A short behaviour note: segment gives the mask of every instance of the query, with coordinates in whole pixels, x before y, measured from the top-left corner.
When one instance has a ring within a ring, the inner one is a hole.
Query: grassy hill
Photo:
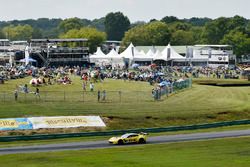
[[[70,85],[61,85],[39,86],[41,97],[39,100],[32,92],[25,97],[24,93],[19,93],[19,100],[15,103],[13,92],[17,85],[22,85],[29,82],[30,78],[15,80],[11,80],[0,86],[0,118],[20,117],[41,116],[85,115],[98,115],[102,116],[107,125],[107,129],[120,129],[146,127],[155,127],[201,123],[246,119],[250,119],[250,91],[249,87],[224,87],[204,85],[194,84],[191,89],[186,89],[176,93],[168,97],[163,97],[163,100],[158,101],[154,101],[151,95],[152,86],[145,82],[126,81],[109,79],[101,83],[95,83],[95,91],[83,93],[81,84],[82,82],[79,77],[72,77],[74,83]],[[97,90],[105,90],[107,91],[107,100],[104,102],[97,102]],[[29,85],[30,90],[34,92],[35,88]],[[230,80],[224,80],[224,82],[230,82]],[[79,131],[83,131],[84,129],[79,128]],[[118,94],[121,90],[121,95]]]

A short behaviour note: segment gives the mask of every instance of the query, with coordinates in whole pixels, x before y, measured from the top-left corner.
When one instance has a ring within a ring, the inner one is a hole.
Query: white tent
[[[153,60],[162,60],[167,61],[167,56],[164,56],[158,49],[155,54],[153,56]]]
[[[168,57],[167,58],[166,62],[168,60],[183,60],[186,58],[182,56],[175,51],[170,45],[169,43],[162,52],[161,52],[164,57]]]
[[[154,54],[154,53],[150,48],[146,54],[146,56],[153,58]]]
[[[144,51],[142,49],[139,53],[142,55],[146,55]]]
[[[92,55],[90,55],[90,58],[102,58],[107,56],[102,52],[102,51],[100,47],[97,47],[97,51]]]
[[[137,54],[139,54],[138,50],[136,49],[132,43],[130,43],[130,45],[119,55],[122,57],[127,58],[131,60],[133,60],[134,56]]]
[[[90,55],[90,61],[91,63],[95,63],[97,65],[104,65],[109,63],[107,59],[106,60],[106,56],[102,51],[100,47],[98,47],[96,52],[92,55]]]
[[[122,55],[119,55],[113,48],[106,56],[106,58],[110,63],[112,66],[116,66],[120,65],[118,66],[122,66],[126,65],[124,63],[123,57],[120,56]]]
[[[151,62],[153,59],[153,57],[151,57],[147,56],[143,50],[139,52],[137,50],[135,55],[134,56],[134,57],[133,61],[136,62],[141,62],[139,61],[144,62]]]
[[[106,56],[105,58],[120,58],[120,56],[114,49],[114,47]]]
[[[153,58],[154,57],[150,57],[145,54],[144,51],[140,51],[140,53],[136,48],[131,42],[130,44],[120,55],[120,56],[126,58],[124,59],[129,59],[130,63],[131,66],[133,62],[138,62],[136,63],[143,62],[151,62]]]

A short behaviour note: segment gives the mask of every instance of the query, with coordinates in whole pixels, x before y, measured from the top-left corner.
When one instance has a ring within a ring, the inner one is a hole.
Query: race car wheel
[[[124,144],[123,140],[119,140],[118,143],[118,145],[120,145]]]
[[[139,140],[139,144],[143,144],[146,143],[145,139],[141,138]]]

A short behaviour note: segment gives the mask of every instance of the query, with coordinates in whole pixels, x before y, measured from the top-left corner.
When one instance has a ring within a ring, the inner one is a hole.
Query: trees
[[[1,28],[0,30],[0,39],[5,39],[6,37],[3,32]]]
[[[84,27],[94,27],[100,31],[106,31],[109,40],[123,40],[123,44],[126,45],[132,41],[136,45],[166,45],[170,40],[173,45],[211,44],[225,44],[227,43],[233,45],[237,54],[246,53],[247,50],[245,46],[248,42],[248,38],[250,38],[250,21],[243,17],[237,15],[233,17],[221,17],[213,20],[208,18],[198,18],[194,17],[189,19],[179,19],[174,16],[167,16],[158,21],[156,19],[152,19],[148,22],[138,21],[131,24],[130,23],[129,19],[120,12],[106,14],[106,16],[101,18],[92,20],[76,18],[71,18],[63,20],[61,19],[56,19],[40,18],[36,20],[32,19],[5,21],[0,21],[0,38],[8,38],[11,40],[25,40],[31,38],[58,38],[60,34],[65,34],[71,30],[79,30]],[[91,52],[95,49],[91,46]]]
[[[104,23],[105,25],[105,30],[107,34],[109,40],[121,40],[123,37],[125,32],[129,29],[130,25],[130,22],[127,16],[124,16],[121,12],[117,12],[115,13],[110,13],[106,15]]]
[[[237,15],[229,19],[228,28],[229,31],[237,29],[237,31],[239,31],[245,33],[246,31],[247,21],[248,20],[243,17]]]
[[[194,36],[192,32],[188,31],[180,30],[175,31],[172,35],[171,40],[171,44],[174,45],[191,45],[195,43]]]
[[[174,30],[173,31],[181,30],[186,31],[190,30],[192,26],[190,24],[181,22],[175,22],[171,24],[168,24],[172,27],[170,28]]]
[[[9,25],[11,26],[4,27],[3,30],[4,34],[7,34],[7,37],[11,40],[27,40],[31,38],[32,38],[33,28],[29,25],[17,25],[19,26]]]
[[[209,22],[205,25],[202,37],[203,37],[206,43],[215,44],[219,44],[221,39],[223,38],[226,33],[228,33],[228,28],[229,18],[221,17],[219,18],[214,20],[210,22]]]
[[[105,21],[105,17],[103,17],[99,19],[94,19],[92,22],[92,26],[99,30],[100,31],[105,32],[105,27],[104,23]]]
[[[32,38],[35,39],[43,38],[43,34],[41,29],[37,28],[34,28],[32,34]]]
[[[248,23],[246,19],[240,16],[236,16],[238,15],[235,16],[231,18],[220,17],[212,21],[207,23],[204,28],[203,35],[202,37],[205,39],[206,43],[217,44],[218,45],[225,35],[232,31],[245,33],[246,31],[247,23]]]
[[[58,27],[60,31],[64,33],[70,30],[75,29],[80,29],[83,25],[81,21],[81,19],[74,17],[76,18],[71,18],[63,20],[59,25]]]
[[[206,18],[201,18],[193,17],[189,19],[184,19],[182,20],[193,25],[194,26],[203,26],[207,23],[211,21],[213,19],[208,18],[204,17]]]
[[[232,31],[231,32],[224,36],[224,37],[221,42],[223,44],[228,44],[232,46],[235,54],[238,56],[245,55],[250,53],[250,47],[249,49],[250,43],[250,38],[248,38],[247,34],[241,33],[243,32]]]
[[[127,45],[131,42],[132,42],[136,45],[165,45],[169,43],[171,35],[168,27],[165,23],[158,21],[157,21],[143,25],[140,25],[133,28],[126,32],[122,42],[123,45]]]
[[[60,38],[86,38],[88,39],[88,43],[87,45],[89,48],[91,53],[95,52],[97,47],[98,46],[106,40],[106,34],[103,32],[101,32],[94,28],[89,27],[85,27],[80,29],[79,30],[75,29],[70,30],[67,32],[61,35],[60,34]]]
[[[145,25],[147,23],[143,21],[137,21],[135,22],[130,25],[130,28],[133,28],[140,25]]]
[[[172,23],[180,20],[176,17],[174,16],[166,16],[162,18],[161,21],[167,24]]]
[[[197,26],[193,26],[192,28],[191,26],[190,32],[192,32],[194,41],[194,44],[206,44],[206,43],[202,37],[202,35],[204,27]]]

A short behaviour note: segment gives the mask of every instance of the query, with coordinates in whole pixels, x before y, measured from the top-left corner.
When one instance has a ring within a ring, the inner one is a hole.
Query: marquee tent
[[[130,43],[130,45],[119,55],[122,57],[130,59],[132,61],[136,53],[137,55],[139,53],[132,43]]]
[[[138,63],[143,62],[150,62],[152,61],[152,57],[147,56],[144,52],[145,51],[141,51],[139,52],[136,48],[131,42],[130,44],[120,55],[121,57],[125,57],[124,58],[129,60],[130,64],[132,64],[134,62]]]
[[[123,66],[125,65],[123,57],[117,53],[113,48],[106,56],[106,59],[110,61],[109,62],[112,66],[116,66],[120,65],[118,66]]]
[[[150,57],[145,54],[144,51],[141,51],[139,52],[136,50],[133,61],[136,62],[151,62],[153,59],[153,57]]]
[[[156,60],[162,60],[167,61],[167,56],[164,56],[158,49],[154,55],[153,54],[153,58],[154,62]]]
[[[102,65],[109,64],[109,62],[106,58],[106,56],[102,51],[100,47],[98,47],[96,52],[92,55],[90,55],[90,62],[93,63],[97,64],[98,65]]]
[[[184,57],[179,54],[172,48],[170,44],[168,44],[165,48],[161,53],[162,53],[163,57],[167,57],[167,61],[170,60],[176,61],[180,60],[181,61],[185,60],[185,57]]]
[[[102,58],[107,56],[102,52],[102,51],[100,47],[97,47],[97,51],[92,55],[90,55],[90,58]]]
[[[105,59],[106,58],[110,58],[108,59],[115,58],[121,58],[119,54],[113,49],[106,55]]]
[[[146,56],[153,58],[154,54],[154,53],[150,48],[146,54]]]

